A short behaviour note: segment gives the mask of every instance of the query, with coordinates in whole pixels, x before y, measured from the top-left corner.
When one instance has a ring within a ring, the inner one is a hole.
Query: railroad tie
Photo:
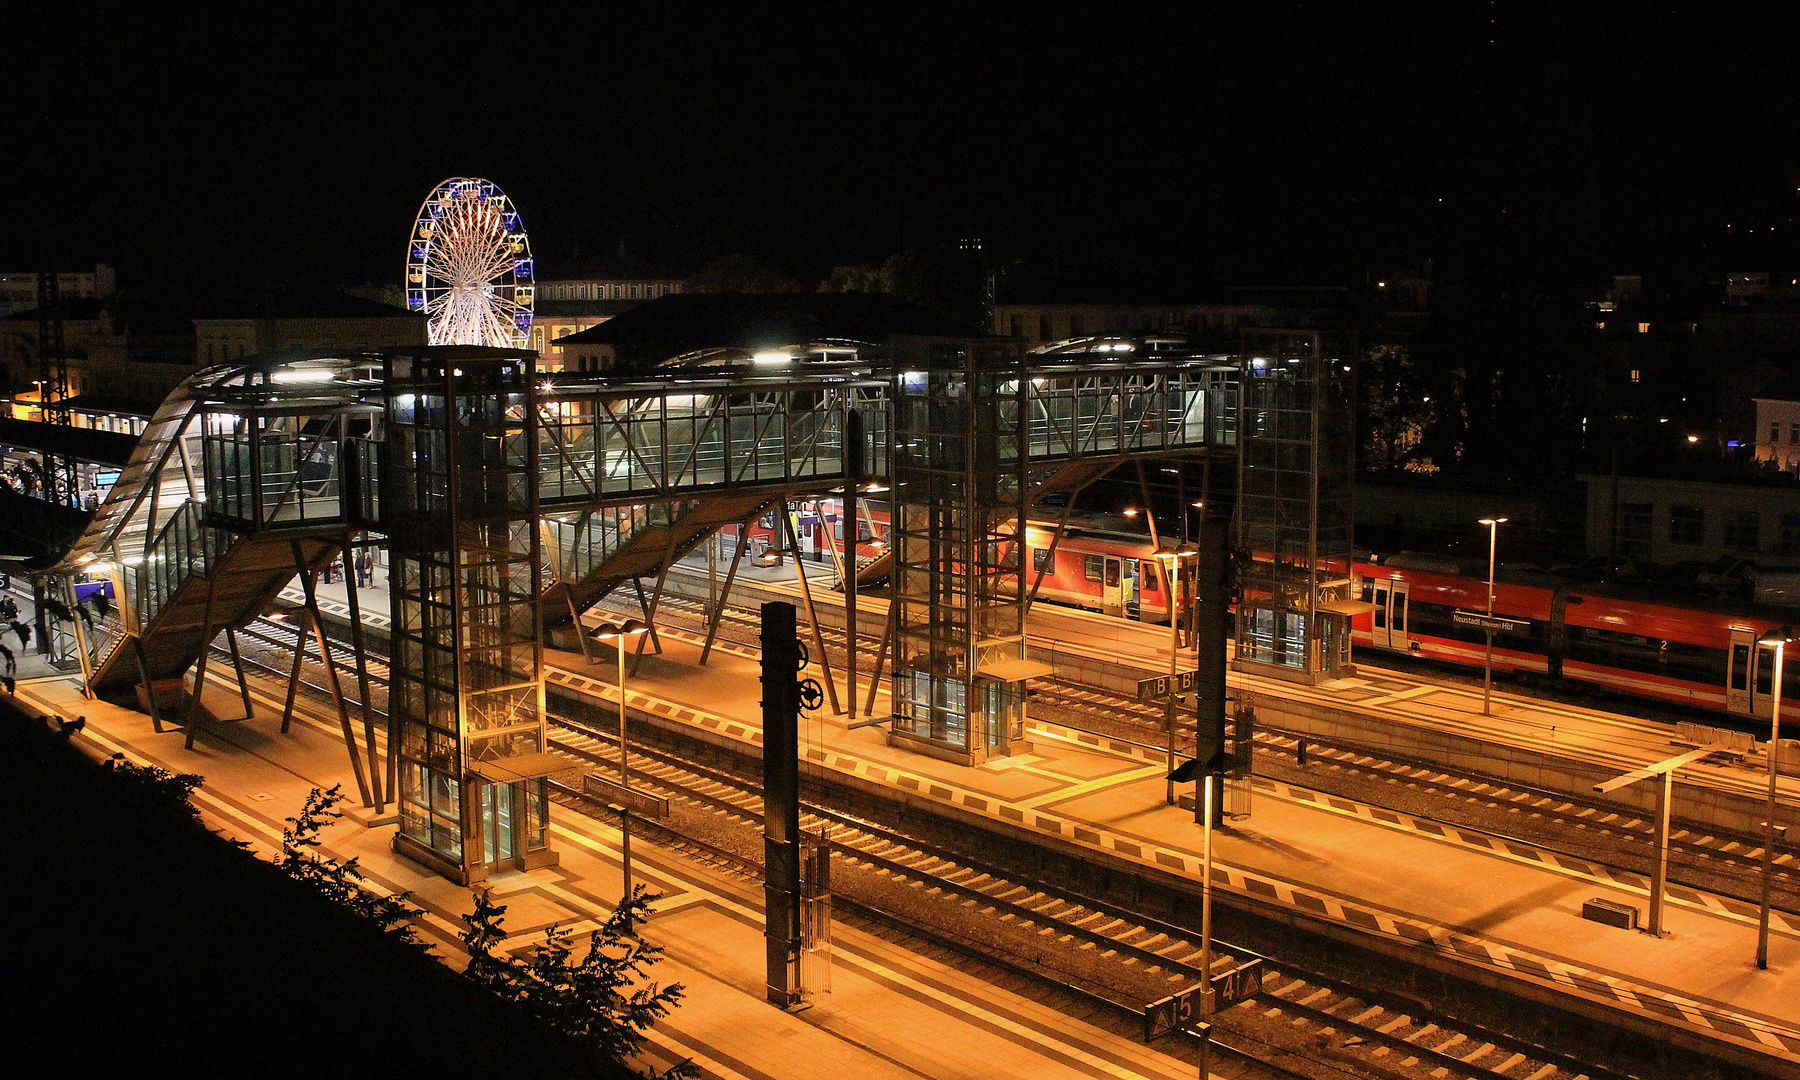
[[[1373,1005],[1349,1020],[1350,1022],[1359,1026],[1367,1026],[1367,1022],[1373,1017],[1383,1011],[1382,1007],[1378,1005]]]
[[[1378,1033],[1386,1035],[1411,1022],[1410,1016],[1402,1014],[1375,1029]]]
[[[1495,1049],[1494,1044],[1490,1043],[1483,1043],[1469,1053],[1461,1056],[1461,1060],[1467,1063],[1471,1063]]]

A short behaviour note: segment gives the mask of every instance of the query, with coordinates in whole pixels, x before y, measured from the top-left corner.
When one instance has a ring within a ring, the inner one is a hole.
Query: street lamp
[[[589,636],[595,640],[608,641],[614,644],[618,659],[619,733],[619,769],[621,786],[629,792],[629,774],[627,754],[625,669],[624,661],[626,639],[637,637],[647,632],[650,627],[634,619],[628,619],[621,624],[603,623],[589,631]]]
[[[1495,559],[1497,543],[1497,528],[1499,524],[1508,521],[1507,517],[1480,518],[1479,523],[1490,527],[1490,549],[1486,613],[1491,622],[1495,598]],[[1493,640],[1493,632],[1491,625],[1486,631],[1486,648],[1484,668],[1483,716],[1491,716],[1491,687]]]
[[[1759,645],[1771,646],[1775,649],[1771,717],[1771,736],[1768,744],[1766,818],[1764,824],[1764,836],[1758,945],[1756,963],[1759,970],[1768,968],[1770,901],[1772,869],[1772,851],[1776,834],[1775,824],[1777,765],[1784,652],[1785,645],[1796,638],[1793,626],[1783,626],[1769,632],[1759,639]]]

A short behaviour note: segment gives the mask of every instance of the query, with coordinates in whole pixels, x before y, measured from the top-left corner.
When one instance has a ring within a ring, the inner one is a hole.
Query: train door
[[[1733,629],[1731,634],[1726,685],[1726,702],[1728,711],[1742,715],[1765,717],[1770,716],[1775,652],[1773,647],[1759,644],[1753,631]]]
[[[1372,594],[1367,601],[1375,606],[1372,615],[1373,644],[1378,647],[1405,650],[1411,645],[1407,624],[1409,583],[1403,581],[1372,579]]]
[[[1104,614],[1111,616],[1121,616],[1124,612],[1123,560],[1119,557],[1109,555],[1104,557],[1104,568],[1102,582],[1102,604]]]

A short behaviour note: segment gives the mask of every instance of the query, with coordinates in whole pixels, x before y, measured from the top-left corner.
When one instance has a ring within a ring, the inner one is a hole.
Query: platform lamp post
[[[1196,805],[1202,814],[1202,904],[1201,953],[1202,985],[1200,991],[1200,1046],[1199,1077],[1203,1080],[1209,1079],[1211,1024],[1215,1006],[1212,972],[1213,951],[1212,926],[1212,831],[1216,778],[1235,769],[1234,758],[1222,749],[1209,760],[1191,759],[1169,774],[1172,782],[1196,781]]]
[[[1491,619],[1494,610],[1497,530],[1499,524],[1508,521],[1507,517],[1480,518],[1479,523],[1490,528],[1490,549],[1486,606],[1486,614]],[[1490,626],[1485,632],[1486,643],[1484,674],[1483,716],[1491,716],[1491,691],[1493,644],[1493,631]]]
[[[1793,626],[1782,626],[1762,636],[1757,643],[1775,649],[1771,712],[1771,735],[1768,747],[1766,817],[1764,824],[1764,841],[1761,864],[1761,895],[1759,911],[1759,931],[1756,964],[1759,969],[1767,969],[1768,964],[1773,848],[1776,837],[1776,790],[1783,666],[1785,645],[1795,640],[1796,634]]]
[[[619,719],[619,760],[620,784],[623,789],[619,806],[622,849],[622,904],[628,903],[633,893],[633,883],[630,838],[630,819],[631,813],[626,718],[625,649],[627,641],[648,632],[649,627],[635,619],[628,619],[621,624],[603,623],[589,631],[589,636],[597,640],[612,642],[615,647],[618,667]],[[628,920],[626,927],[628,934],[632,928]]]
[[[628,792],[630,787],[627,751],[625,668],[624,659],[626,641],[648,632],[648,626],[634,619],[628,619],[621,624],[603,623],[589,631],[589,636],[597,640],[613,642],[618,660],[619,722],[619,761],[620,783]]]
[[[1156,557],[1163,570],[1166,601],[1170,627],[1169,650],[1169,684],[1165,704],[1168,766],[1172,774],[1176,763],[1176,711],[1178,668],[1180,651],[1178,608],[1178,596],[1175,585],[1180,560],[1198,549],[1195,545],[1183,543],[1177,546],[1165,546],[1156,552]],[[1176,805],[1175,784],[1171,779],[1167,784],[1166,801],[1168,805]]]

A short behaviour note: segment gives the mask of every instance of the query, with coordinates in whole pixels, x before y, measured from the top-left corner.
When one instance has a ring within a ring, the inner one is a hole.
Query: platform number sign
[[[1173,675],[1164,675],[1138,680],[1136,698],[1139,702],[1162,700],[1171,695],[1171,686],[1175,695],[1186,694],[1194,690],[1198,673],[1197,669],[1177,673]]]

